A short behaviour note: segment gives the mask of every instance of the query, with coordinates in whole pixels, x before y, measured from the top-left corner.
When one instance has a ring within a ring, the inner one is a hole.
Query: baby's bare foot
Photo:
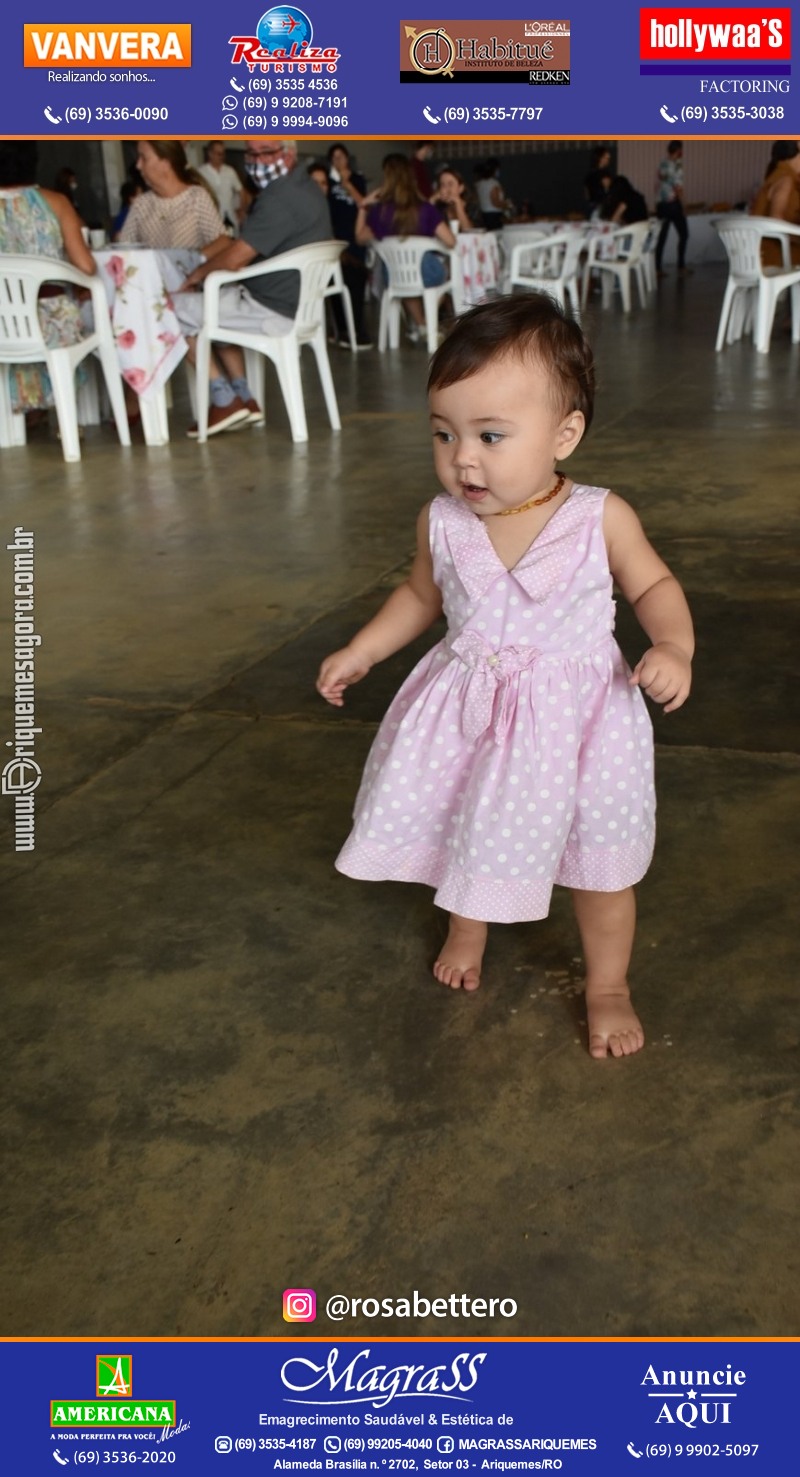
[[[447,939],[433,967],[433,973],[437,980],[453,989],[462,988],[470,993],[479,987],[481,965],[487,937],[487,924],[451,914]]]
[[[586,989],[586,999],[590,1055],[598,1059],[604,1059],[609,1055],[616,1057],[631,1055],[641,1049],[644,1043],[644,1033],[640,1022],[631,1004],[629,990],[626,982],[616,986],[599,984],[594,986],[587,982]]]

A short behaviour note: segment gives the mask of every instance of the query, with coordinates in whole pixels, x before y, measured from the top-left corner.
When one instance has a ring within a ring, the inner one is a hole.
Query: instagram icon
[[[316,1317],[316,1295],[313,1289],[286,1289],[283,1294],[283,1320],[289,1322],[307,1322],[314,1321]]]

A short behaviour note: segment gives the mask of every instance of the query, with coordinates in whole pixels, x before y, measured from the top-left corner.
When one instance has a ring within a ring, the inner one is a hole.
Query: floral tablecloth
[[[157,250],[122,246],[97,251],[95,255],[109,299],[113,328],[122,377],[136,394],[146,401],[160,392],[187,352],[187,342],[181,332],[169,294],[179,288],[188,274],[202,259],[201,253],[188,250]]]
[[[457,311],[476,305],[486,300],[487,295],[497,290],[500,278],[500,257],[495,233],[487,232],[458,232],[454,254],[454,281],[455,295],[462,300],[456,304]]]

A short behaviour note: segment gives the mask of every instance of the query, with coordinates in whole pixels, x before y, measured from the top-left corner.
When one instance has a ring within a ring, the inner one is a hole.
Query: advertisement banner
[[[567,1472],[611,1477],[630,1471],[728,1471],[771,1474],[791,1470],[793,1445],[790,1398],[797,1371],[796,1349],[740,1342],[527,1343],[490,1341],[381,1342],[137,1342],[100,1353],[90,1343],[42,1343],[2,1348],[4,1387],[14,1393],[3,1442],[11,1468],[27,1474],[52,1473],[57,1466],[171,1468],[198,1477],[229,1471],[420,1474]]]
[[[342,135],[542,136],[658,135],[666,121],[693,135],[769,136],[797,132],[797,104],[792,95],[792,7],[643,8],[623,4],[610,14],[582,0],[566,14],[524,12],[497,20],[478,4],[464,4],[458,13],[416,15],[385,6],[368,16],[351,0],[335,9],[234,7],[150,23],[131,18],[110,23],[101,7],[81,11],[81,23],[65,19],[64,7],[44,2],[32,21],[3,17],[3,87],[9,132],[84,137],[155,135],[260,134],[290,130],[314,140]]]

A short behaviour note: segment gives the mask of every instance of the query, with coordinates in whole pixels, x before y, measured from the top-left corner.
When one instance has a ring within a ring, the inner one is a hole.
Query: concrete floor
[[[633,980],[649,1043],[635,1060],[593,1063],[584,1048],[577,938],[567,895],[557,893],[549,921],[493,930],[484,987],[476,997],[452,996],[428,976],[443,923],[424,888],[351,883],[333,871],[366,750],[389,695],[416,655],[407,651],[373,674],[337,714],[314,694],[316,666],[373,608],[408,560],[417,508],[434,491],[424,407],[422,350],[334,358],[344,431],[331,433],[308,365],[309,445],[293,448],[279,402],[266,432],[250,430],[198,447],[184,440],[180,405],[168,449],[121,451],[105,428],[87,433],[82,465],[65,466],[52,435],[1,456],[5,532],[22,523],[36,532],[42,782],[35,855],[15,857],[8,832],[0,865],[7,909],[2,1078],[7,1169],[0,1293],[5,1335],[597,1335],[797,1335],[800,1331],[797,1201],[796,853],[789,835],[796,790],[798,438],[800,351],[777,329],[768,359],[746,342],[713,354],[724,273],[709,267],[682,284],[670,275],[647,311],[588,313],[601,373],[596,426],[570,467],[576,476],[611,485],[639,507],[653,541],[685,583],[700,627],[695,694],[679,715],[656,714],[661,829],[655,864],[642,886]],[[392,1319],[285,1325],[280,1292],[292,1285],[364,1297],[462,1294],[516,1299],[513,1320]],[[642,650],[635,623],[624,613],[619,625],[629,657]]]

